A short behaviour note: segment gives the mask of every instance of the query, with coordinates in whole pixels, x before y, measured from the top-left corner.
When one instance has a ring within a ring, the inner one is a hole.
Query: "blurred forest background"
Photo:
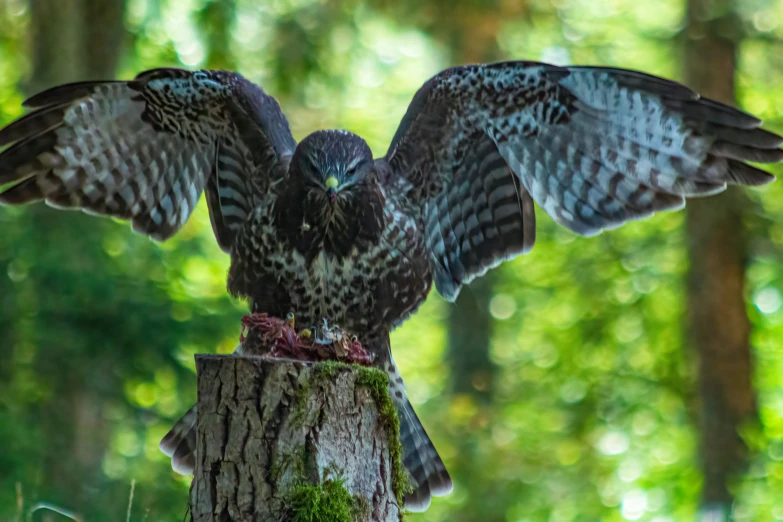
[[[739,190],[590,239],[578,238],[539,213],[538,242],[531,254],[503,266],[464,291],[456,308],[433,296],[415,318],[393,334],[394,353],[406,379],[410,397],[455,479],[455,493],[436,501],[427,513],[408,516],[410,521],[582,521],[783,520],[783,183],[756,190]],[[461,0],[268,0],[0,0],[0,125],[22,114],[21,102],[27,95],[60,82],[130,76],[150,67],[234,68],[280,100],[298,140],[317,128],[345,128],[366,137],[376,155],[382,155],[417,87],[441,69],[455,64],[508,58],[629,67],[683,81],[704,93],[738,105],[767,120],[769,129],[783,132],[783,0]],[[136,481],[130,521],[177,521],[186,513],[188,479],[174,475],[157,446],[170,424],[195,401],[194,353],[233,351],[246,305],[231,301],[223,288],[229,259],[215,245],[204,205],[175,238],[161,246],[131,232],[127,224],[38,207],[0,209],[0,522],[16,522],[39,501],[69,509],[87,522],[125,521],[129,490]],[[38,512],[33,519],[57,521],[61,516]]]

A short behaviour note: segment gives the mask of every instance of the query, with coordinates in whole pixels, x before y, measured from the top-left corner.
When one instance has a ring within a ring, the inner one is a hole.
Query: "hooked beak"
[[[330,176],[326,179],[325,184],[327,188],[327,195],[330,202],[332,202],[336,199],[337,195],[337,188],[339,185],[337,178],[333,176]]]

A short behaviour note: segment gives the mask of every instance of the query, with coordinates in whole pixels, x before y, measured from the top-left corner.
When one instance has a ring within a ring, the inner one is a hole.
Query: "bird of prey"
[[[662,210],[681,209],[687,198],[721,193],[729,184],[760,185],[774,178],[746,162],[774,163],[783,159],[782,138],[760,128],[760,119],[704,97],[677,83],[631,70],[583,66],[564,67],[535,62],[513,61],[454,67],[436,74],[416,93],[384,157],[375,158],[363,138],[344,130],[318,130],[297,143],[277,102],[258,86],[231,71],[159,69],[143,72],[131,81],[84,82],[54,87],[24,102],[33,111],[0,131],[0,182],[0,202],[15,205],[44,199],[49,205],[128,219],[135,230],[162,242],[183,227],[204,191],[217,243],[232,258],[227,287],[232,295],[249,299],[252,311],[282,317],[295,312],[298,324],[317,324],[325,318],[358,336],[389,376],[390,392],[399,412],[405,465],[415,490],[405,498],[408,510],[426,510],[432,497],[452,490],[449,474],[405,396],[403,384],[390,353],[389,332],[417,310],[433,285],[446,300],[454,301],[462,286],[500,263],[530,250],[535,242],[534,201],[558,223],[586,237]],[[180,471],[192,471],[192,410],[162,444]]]

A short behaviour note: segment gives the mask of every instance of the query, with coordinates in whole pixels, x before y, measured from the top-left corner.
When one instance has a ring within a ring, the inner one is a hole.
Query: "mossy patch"
[[[299,388],[295,392],[292,401],[292,412],[291,421],[296,428],[301,428],[303,426],[306,412],[308,398],[310,394],[310,385],[306,382],[300,382]]]
[[[354,365],[350,365],[335,361],[323,361],[325,362],[320,362],[313,365],[313,371],[316,378],[326,379],[325,378],[331,379],[337,376],[341,370],[349,369]]]
[[[399,507],[403,506],[405,494],[413,490],[409,477],[404,467],[402,457],[402,446],[400,438],[400,424],[396,409],[388,392],[388,377],[386,373],[375,368],[357,366],[357,385],[367,388],[374,400],[380,416],[389,437],[389,445],[390,457],[393,468],[392,485]]]
[[[288,501],[293,522],[353,522],[356,511],[356,502],[353,496],[344,487],[344,481],[343,477],[330,478],[326,477],[317,485],[303,483],[297,484],[291,493]]]

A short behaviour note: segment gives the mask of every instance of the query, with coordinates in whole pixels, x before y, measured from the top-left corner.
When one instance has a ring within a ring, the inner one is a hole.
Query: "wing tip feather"
[[[94,92],[95,88],[100,85],[116,83],[125,83],[120,80],[105,80],[101,81],[91,81],[75,82],[57,85],[41,91],[31,96],[22,102],[22,106],[28,108],[42,108],[53,105],[72,102]]]
[[[727,182],[738,185],[755,186],[761,186],[770,183],[776,179],[774,175],[768,172],[750,165],[742,161],[731,159],[728,162],[729,169]]]
[[[42,200],[44,197],[43,193],[37,182],[35,175],[30,175],[29,177],[0,192],[0,204],[7,205],[22,205]]]

